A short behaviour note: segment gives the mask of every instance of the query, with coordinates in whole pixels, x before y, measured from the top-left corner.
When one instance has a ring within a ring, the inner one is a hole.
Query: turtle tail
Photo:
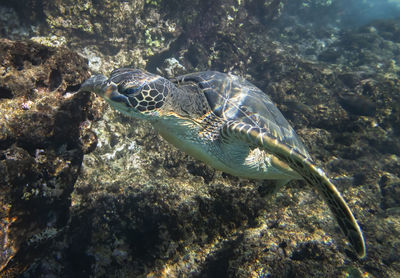
[[[223,129],[223,133],[230,133],[260,148],[272,153],[303,177],[307,182],[318,189],[323,195],[325,200],[336,219],[341,229],[360,258],[366,257],[366,248],[364,238],[360,228],[355,218],[347,204],[332,182],[328,179],[322,170],[314,166],[312,162],[306,157],[291,147],[282,142],[277,138],[271,137],[270,133],[262,129],[253,127],[247,124],[234,122],[227,122]]]

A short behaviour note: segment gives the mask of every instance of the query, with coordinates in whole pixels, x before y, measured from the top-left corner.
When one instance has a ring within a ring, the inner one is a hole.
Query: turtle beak
[[[102,96],[104,95],[104,89],[103,89],[106,85],[108,79],[103,75],[95,75],[86,80],[81,86],[79,90],[79,92],[85,91],[94,92],[99,95]]]
[[[126,104],[129,108],[131,106],[127,97],[123,95],[118,92],[118,86],[113,82],[109,82],[108,78],[103,75],[96,75],[91,77],[82,84],[78,92],[86,91],[93,92],[99,96],[103,98],[112,104],[122,103]]]

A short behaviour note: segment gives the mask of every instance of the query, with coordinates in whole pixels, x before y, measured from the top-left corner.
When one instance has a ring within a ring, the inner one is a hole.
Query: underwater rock
[[[363,116],[374,116],[376,112],[376,109],[377,105],[371,101],[366,97],[361,95],[339,95],[339,102],[344,109],[353,114]]]
[[[93,150],[97,139],[91,135],[90,128],[81,126],[83,122],[95,117],[90,111],[91,98],[89,94],[74,94],[83,80],[88,77],[87,61],[75,53],[63,48],[57,49],[48,47],[29,41],[12,41],[0,38],[0,58],[2,62],[0,69],[0,212],[1,219],[0,228],[0,277],[16,277],[29,267],[32,262],[43,256],[50,242],[62,232],[68,219],[71,193],[80,169],[84,153]]]

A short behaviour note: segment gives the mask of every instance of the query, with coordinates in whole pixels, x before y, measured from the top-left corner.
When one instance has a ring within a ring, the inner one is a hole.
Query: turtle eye
[[[129,83],[124,82],[118,85],[118,90],[120,93],[125,95],[128,96],[128,97],[137,93],[147,84],[144,82],[138,85],[136,82],[135,84]]]
[[[123,91],[122,91],[125,95],[129,95],[128,96],[136,93],[140,91],[143,87],[143,85],[136,87],[131,87],[127,88]]]

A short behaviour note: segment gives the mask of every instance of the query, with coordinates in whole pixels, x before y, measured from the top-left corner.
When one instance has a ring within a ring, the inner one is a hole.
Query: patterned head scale
[[[124,103],[128,107],[132,108],[140,112],[145,112],[152,111],[162,106],[167,95],[168,91],[165,84],[169,82],[163,78],[138,69],[128,69],[124,68],[113,71],[109,79],[110,87],[109,91],[111,95],[107,96],[105,93],[105,97],[108,97],[110,102]],[[116,89],[112,85],[116,85]]]
[[[113,71],[108,80],[101,75],[93,76],[82,85],[80,90],[82,91],[86,90],[93,91],[102,97],[114,107],[123,112],[130,114],[135,114],[139,113],[143,114],[155,112],[157,109],[162,107],[165,99],[168,94],[170,83],[169,81],[161,77],[139,69],[122,68]]]

